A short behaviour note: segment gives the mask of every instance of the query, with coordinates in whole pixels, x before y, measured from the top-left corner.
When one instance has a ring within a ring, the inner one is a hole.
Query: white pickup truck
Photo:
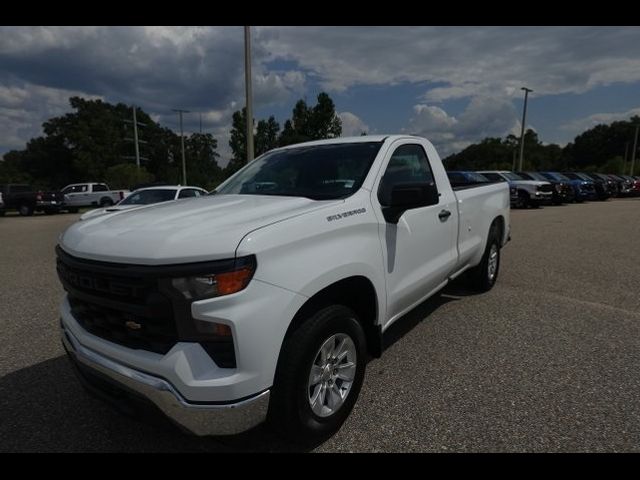
[[[107,184],[103,183],[80,183],[68,185],[61,192],[64,196],[64,203],[63,208],[73,213],[77,212],[80,207],[109,207],[122,200],[129,192],[128,190],[110,190]]]
[[[312,142],[273,150],[254,160],[217,188],[213,195],[138,208],[75,223],[60,236],[57,252],[57,270],[66,293],[60,308],[62,341],[85,386],[92,392],[115,403],[157,408],[185,430],[200,435],[235,434],[267,420],[290,438],[313,442],[327,438],[339,428],[354,406],[364,379],[368,356],[381,356],[385,329],[464,272],[477,292],[490,290],[498,277],[501,249],[510,237],[509,187],[506,182],[474,185],[453,190],[435,148],[424,138],[397,135],[356,137]]]

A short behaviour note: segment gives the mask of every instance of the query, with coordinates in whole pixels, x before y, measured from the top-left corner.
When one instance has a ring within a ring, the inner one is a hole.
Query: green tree
[[[282,146],[314,140],[339,137],[342,133],[342,123],[336,112],[334,102],[327,93],[322,92],[318,95],[316,105],[310,108],[303,99],[299,100],[295,105],[292,112],[292,119],[286,121],[282,132],[279,139],[279,144]]]
[[[625,144],[629,141],[629,158],[632,147],[636,124],[640,123],[640,116],[632,116],[628,121],[617,121],[607,125],[599,124],[575,137],[574,141],[568,144],[563,151],[567,163],[572,169],[581,170],[594,165],[598,170],[612,159],[625,154]]]
[[[187,160],[187,177],[189,185],[202,187],[209,190],[216,186],[222,179],[222,170],[217,163],[217,159],[220,155],[217,152],[217,140],[210,134],[206,134],[194,133],[185,140],[185,156]]]
[[[232,120],[232,126],[229,143],[233,155],[225,170],[226,176],[230,176],[245,165],[247,157],[246,146],[246,107],[241,110],[233,113]],[[281,127],[272,115],[266,120],[262,120],[258,121],[254,135],[254,153],[256,157],[278,146],[278,135]]]
[[[116,105],[100,100],[90,100],[71,96],[70,101],[72,112],[47,120],[43,125],[44,135],[30,140],[24,150],[5,153],[5,161],[0,162],[0,177],[16,181],[29,181],[40,188],[60,188],[69,183],[88,181],[102,181],[112,172],[111,167],[133,164],[134,149],[131,107],[122,103]],[[178,183],[182,179],[180,138],[171,130],[158,124],[145,112],[138,107],[137,118],[139,123],[140,153],[145,170],[157,180],[170,183]],[[192,164],[190,157],[193,153],[193,176],[187,176],[205,185],[209,182],[218,182],[221,172],[216,163],[216,140],[211,135],[201,138],[196,136],[191,143],[187,140],[187,163]]]
[[[450,170],[476,170],[493,169],[512,170],[515,156],[516,171],[519,167],[519,138],[513,135],[509,135],[503,139],[499,138],[486,138],[476,144],[472,144],[457,154],[451,155],[445,159],[446,168]],[[528,171],[562,170],[566,168],[562,148],[554,144],[544,145],[540,140],[536,132],[530,129],[525,132],[523,170]]]
[[[143,167],[138,168],[135,164],[128,163],[128,164],[124,163],[112,166],[107,169],[105,176],[106,181],[111,189],[131,189],[140,184],[150,183],[154,181],[154,176]]]

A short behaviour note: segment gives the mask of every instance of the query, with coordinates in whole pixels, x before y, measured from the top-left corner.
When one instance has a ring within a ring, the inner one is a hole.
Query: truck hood
[[[262,227],[339,203],[344,200],[316,201],[305,198],[249,195],[221,195],[187,199],[101,215],[73,224],[60,237],[60,245],[69,254],[88,259],[145,265],[175,264],[213,260],[233,257],[238,244],[246,234]]]
[[[111,207],[94,209],[87,212],[80,216],[80,220],[85,220],[101,215],[127,210],[133,208],[140,208],[145,205],[137,205],[133,204],[131,205],[116,205]]]

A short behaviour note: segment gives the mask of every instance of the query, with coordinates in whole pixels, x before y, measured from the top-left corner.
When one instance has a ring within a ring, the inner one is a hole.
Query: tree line
[[[155,121],[139,107],[136,111],[140,149],[141,167],[137,168],[134,155],[132,109],[123,103],[113,104],[99,100],[89,100],[78,97],[70,97],[71,112],[48,120],[43,125],[43,135],[29,140],[24,149],[8,151],[0,163],[0,183],[31,183],[35,188],[58,189],[70,183],[89,181],[105,181],[113,188],[130,188],[134,185],[157,182],[179,184],[182,180],[181,140],[179,135]],[[286,120],[282,130],[273,116],[254,123],[254,140],[256,156],[276,147],[311,140],[338,137],[342,134],[342,125],[330,96],[323,92],[318,95],[316,104],[311,106],[301,99],[294,106],[291,119]],[[219,166],[218,141],[210,133],[194,133],[184,138],[188,183],[211,190],[246,163],[246,113],[243,109],[234,113],[229,144],[233,155],[225,168]]]
[[[527,130],[524,139],[524,156],[523,171],[578,171],[623,174],[629,174],[635,133],[635,125],[640,124],[640,116],[633,116],[629,120],[597,125],[576,136],[574,140],[563,147],[555,144],[543,144],[534,130]],[[504,138],[489,137],[445,158],[445,166],[451,170],[480,170],[489,169],[512,170],[514,164],[518,169],[519,153],[519,137],[510,134]],[[640,159],[637,158],[634,175],[640,174]]]
[[[139,108],[135,111],[139,122],[140,156],[144,159],[139,170],[133,158],[131,107],[122,103],[112,104],[104,101],[70,97],[71,112],[48,120],[43,125],[43,135],[29,140],[24,149],[8,151],[0,163],[0,183],[29,183],[38,188],[57,189],[74,182],[105,181],[113,188],[130,188],[137,184],[159,182],[177,184],[181,182],[182,173],[180,136],[152,119],[150,115]],[[599,125],[585,131],[564,147],[553,144],[543,144],[536,132],[528,129],[525,135],[524,170],[583,171],[597,171],[609,173],[628,173],[635,125],[640,123],[640,115],[628,120]],[[290,119],[285,120],[282,129],[273,116],[254,122],[254,151],[257,156],[273,148],[313,140],[338,137],[342,134],[342,125],[333,101],[327,93],[318,94],[316,105],[309,105],[302,99],[295,103]],[[246,163],[246,110],[242,109],[233,113],[230,137],[231,158],[225,168],[219,166],[218,141],[210,133],[194,133],[184,138],[188,183],[211,190]],[[447,169],[500,169],[511,170],[513,165],[518,165],[519,137],[509,135],[504,138],[486,138],[444,159]],[[640,173],[640,159],[637,160],[635,174]]]

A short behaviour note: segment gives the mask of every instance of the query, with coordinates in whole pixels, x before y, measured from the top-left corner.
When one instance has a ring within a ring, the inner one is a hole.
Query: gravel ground
[[[386,335],[387,348],[382,358],[370,361],[359,401],[341,431],[315,451],[451,452],[594,451],[640,451],[640,248],[640,198],[512,212],[512,240],[504,250],[498,285],[489,293],[474,296],[455,283],[394,325]],[[62,291],[55,274],[53,247],[60,232],[78,218],[76,214],[24,218],[9,216],[0,220],[0,451],[298,451],[261,427],[237,437],[203,439],[187,436],[170,426],[141,422],[125,417],[84,393],[73,374],[58,338],[57,307]]]

